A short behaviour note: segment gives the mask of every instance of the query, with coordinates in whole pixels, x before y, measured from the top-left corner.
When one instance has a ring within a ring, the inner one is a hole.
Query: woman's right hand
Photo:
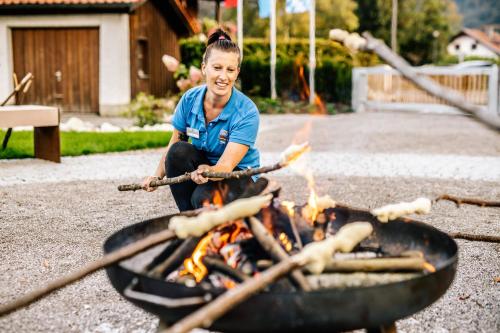
[[[148,185],[154,180],[159,180],[162,178],[155,176],[149,176],[145,178],[142,183],[142,188],[148,192],[156,191],[157,187],[152,187]]]

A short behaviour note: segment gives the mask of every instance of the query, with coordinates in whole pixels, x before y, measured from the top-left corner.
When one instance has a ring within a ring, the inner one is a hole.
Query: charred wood
[[[204,265],[211,270],[217,271],[224,274],[237,281],[242,282],[247,280],[251,277],[228,265],[222,260],[215,258],[206,256],[202,260]]]
[[[284,260],[289,257],[285,250],[281,246],[267,230],[261,222],[257,218],[251,217],[248,220],[249,225],[252,232],[261,245],[269,254],[273,260],[279,262]],[[291,277],[295,283],[299,286],[301,290],[310,291],[311,289],[304,276],[303,273],[298,270],[291,272]]]
[[[189,237],[183,241],[181,245],[177,247],[175,251],[168,257],[153,268],[152,267],[148,273],[149,277],[164,278],[173,270],[178,267],[183,263],[184,259],[190,257],[200,239],[199,237]]]

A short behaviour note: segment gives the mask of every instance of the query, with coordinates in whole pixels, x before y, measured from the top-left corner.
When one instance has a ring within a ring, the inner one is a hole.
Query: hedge
[[[316,91],[324,101],[350,104],[351,94],[351,75],[353,66],[371,66],[379,63],[378,59],[374,54],[361,52],[354,55],[350,54],[347,49],[340,44],[329,40],[317,39],[316,46],[316,69],[315,73],[316,85]],[[284,99],[299,100],[305,87],[298,73],[302,66],[305,82],[308,82],[308,65],[309,43],[307,39],[290,39],[286,41],[277,41],[277,56],[276,72],[277,82],[277,92]],[[270,50],[269,41],[265,39],[249,38],[244,40],[244,56],[241,67],[240,82],[242,91],[251,96],[269,97],[270,93]],[[194,38],[181,40],[181,54],[182,62],[188,67],[192,65],[199,68],[205,47],[203,43]]]

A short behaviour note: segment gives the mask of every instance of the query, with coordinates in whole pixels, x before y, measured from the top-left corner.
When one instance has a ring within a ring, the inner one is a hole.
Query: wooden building
[[[19,77],[30,71],[35,75],[34,83],[23,102],[58,106],[65,112],[88,112],[109,115],[120,113],[140,91],[160,96],[165,95],[167,91],[176,89],[172,74],[167,71],[160,59],[164,53],[180,58],[179,39],[200,32],[196,18],[198,5],[196,0],[0,0],[0,99],[13,89],[12,71]]]

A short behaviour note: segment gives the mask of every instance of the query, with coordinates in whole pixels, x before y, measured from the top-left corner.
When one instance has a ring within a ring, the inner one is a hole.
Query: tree
[[[453,0],[406,0],[399,1],[398,16],[398,32],[397,37],[400,54],[414,65],[418,65],[435,61],[443,54],[451,36],[458,31],[460,27],[461,17]],[[381,0],[370,1],[366,0],[358,0],[358,8],[357,12],[360,18],[359,31],[370,31],[374,36],[382,39],[389,45],[390,41],[391,1]]]

